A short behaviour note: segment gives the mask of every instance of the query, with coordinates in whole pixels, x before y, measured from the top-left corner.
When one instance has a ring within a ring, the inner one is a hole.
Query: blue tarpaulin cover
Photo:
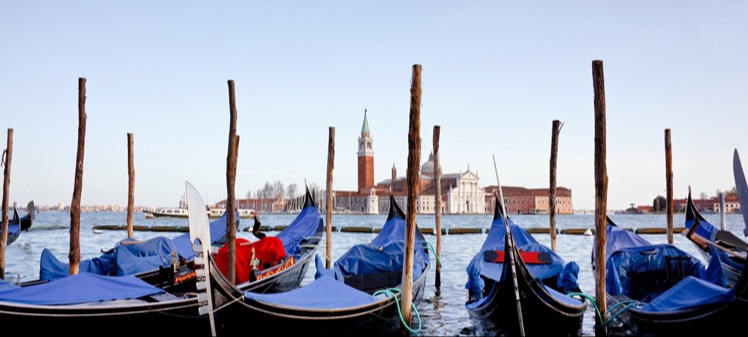
[[[118,276],[131,275],[147,271],[158,270],[160,266],[166,267],[171,265],[172,254],[176,249],[170,239],[163,237],[156,237],[145,241],[138,241],[131,239],[126,239],[118,243],[112,251],[103,254],[99,257],[81,261],[79,265],[79,271],[108,276]],[[61,261],[49,250],[45,248],[42,252],[40,263],[40,280],[54,280],[69,276],[69,264]]]
[[[699,220],[699,226],[696,230],[695,233],[713,242],[719,229],[714,226],[705,220]],[[692,220],[686,220],[684,226],[689,230],[694,224],[696,220],[694,219]]]
[[[175,251],[184,260],[191,260],[195,257],[189,238],[189,233],[184,233],[172,239],[161,236],[142,241],[130,238],[125,239],[117,243],[113,249],[95,258],[80,261],[78,271],[109,276],[121,276],[138,274],[144,272],[157,270],[161,267],[171,266]],[[55,280],[69,275],[69,264],[61,261],[46,247],[42,252],[40,260],[40,280]],[[210,223],[212,245],[225,241],[227,213],[224,213],[222,217]]]
[[[681,268],[684,275],[689,275],[699,277],[706,276],[706,269],[702,263],[696,258],[676,247],[668,244],[656,244],[647,246],[631,247],[620,249],[612,254],[606,263],[606,284],[607,292],[612,295],[624,295],[633,298],[632,293],[631,276],[635,274],[642,275],[649,272],[666,271],[668,267],[673,272],[676,268]],[[688,259],[682,261],[680,267],[678,267],[675,261],[667,261],[673,257],[685,257]],[[665,273],[655,277],[666,277]]]
[[[669,312],[693,308],[703,305],[717,303],[731,302],[735,300],[734,290],[719,286],[704,280],[699,279],[693,276],[689,276],[684,279],[642,307],[641,311],[660,312]]]
[[[652,244],[635,233],[614,225],[609,222],[606,226],[607,235],[606,252],[606,261],[615,251],[629,247],[648,246]],[[593,254],[596,252],[593,249]]]
[[[283,242],[284,248],[287,254],[292,255],[298,258],[301,251],[300,248],[300,243],[303,239],[313,237],[321,221],[319,208],[315,205],[309,205],[304,207],[291,224],[275,236]]]
[[[368,304],[376,301],[375,297],[363,291],[361,291],[335,279],[330,273],[326,275],[322,275],[310,283],[306,285],[284,293],[264,294],[245,292],[245,297],[259,301],[268,302],[289,307],[312,309],[325,309],[350,308]],[[317,254],[315,262],[318,268],[324,268],[324,263]]]
[[[350,249],[335,262],[332,269],[326,269],[325,264],[319,255],[315,255],[316,272],[314,281],[307,285],[285,293],[267,294],[261,294],[245,292],[246,297],[260,301],[297,308],[318,309],[336,309],[351,308],[367,304],[376,301],[376,297],[345,284],[345,276],[375,273],[403,271],[406,222],[402,216],[389,216],[382,229],[370,243],[356,245]],[[414,280],[421,275],[428,265],[429,257],[422,245],[424,238],[416,227],[414,250],[413,273]]]
[[[84,272],[49,282],[25,287],[20,287],[8,290],[0,291],[0,301],[40,305],[64,305],[123,299],[132,299],[165,292],[164,290],[153,286],[131,275],[119,277],[104,276]]]
[[[609,257],[606,263],[606,291],[612,295],[623,295],[632,297],[632,292],[645,290],[649,281],[664,282],[680,273],[685,277],[669,288],[661,291],[652,291],[648,294],[637,293],[641,298],[636,310],[654,312],[669,312],[688,309],[708,304],[734,301],[735,297],[733,290],[725,287],[726,277],[716,251],[712,251],[712,257],[707,268],[697,258],[670,244],[652,244],[636,234],[608,224],[606,250]],[[643,277],[643,280],[635,280],[631,277]],[[633,283],[639,284],[639,289]]]
[[[343,280],[345,276],[397,271],[403,271],[406,225],[406,221],[401,217],[395,216],[388,219],[380,232],[369,244],[360,244],[352,247],[335,262],[331,271],[317,269],[319,274],[332,273],[336,279]],[[416,229],[414,248],[413,278],[417,279],[429,263],[428,253],[422,248],[424,239],[420,231]]]

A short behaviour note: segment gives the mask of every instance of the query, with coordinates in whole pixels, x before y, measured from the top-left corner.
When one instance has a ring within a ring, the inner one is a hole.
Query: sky
[[[674,198],[686,198],[690,186],[695,196],[733,189],[732,152],[748,153],[748,28],[748,3],[741,1],[325,1],[0,1],[0,120],[2,148],[7,149],[8,131],[13,129],[9,203],[45,205],[70,204],[73,196],[78,138],[78,79],[86,78],[86,125],[81,205],[128,205],[128,133],[133,133],[136,206],[177,207],[188,180],[210,205],[228,196],[226,169],[230,120],[229,81],[234,80],[239,144],[235,193],[239,199],[269,183],[326,186],[329,130],[335,129],[333,190],[357,189],[357,143],[366,109],[373,140],[376,183],[390,178],[393,164],[402,177],[407,172],[410,91],[414,65],[421,65],[420,156],[422,164],[433,150],[433,126],[440,126],[440,160],[443,173],[476,172],[482,186],[494,185],[545,188],[549,187],[552,122],[563,122],[558,141],[557,185],[572,189],[574,209],[595,209],[595,116],[592,62],[602,60],[605,85],[607,210],[624,209],[633,204],[644,205],[667,193],[665,129],[671,132]]]

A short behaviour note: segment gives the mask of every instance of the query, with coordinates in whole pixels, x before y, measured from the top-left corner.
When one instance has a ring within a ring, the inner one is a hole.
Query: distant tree
[[[296,210],[296,204],[294,201],[297,191],[298,186],[294,183],[293,183],[288,186],[287,191],[287,200],[288,198],[290,204],[288,208]]]
[[[653,201],[653,211],[656,212],[663,212],[666,210],[667,206],[667,201],[664,196],[658,195]]]
[[[274,182],[273,187],[274,191],[274,195],[275,197],[280,196],[281,198],[285,197],[285,188],[283,184],[280,180],[278,180]]]

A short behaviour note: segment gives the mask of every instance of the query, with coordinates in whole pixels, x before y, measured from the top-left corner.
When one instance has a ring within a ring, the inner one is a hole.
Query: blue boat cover
[[[123,299],[132,299],[165,292],[164,290],[153,286],[131,275],[119,277],[104,276],[84,272],[46,283],[0,291],[0,301],[38,305],[63,305],[87,303]]]
[[[264,294],[249,292],[245,292],[245,297],[253,300],[296,308],[307,309],[328,309],[351,308],[371,303],[376,301],[375,297],[363,291],[359,290],[347,285],[343,282],[336,280],[330,273],[319,277],[310,283],[306,285],[287,292],[270,294]],[[315,262],[318,268],[323,267],[324,263],[317,254]]]
[[[688,309],[709,304],[735,301],[734,290],[726,288],[727,281],[718,252],[714,247],[710,247],[711,258],[707,268],[695,257],[672,245],[666,244],[651,244],[637,235],[615,226],[608,225],[608,241],[606,247],[609,257],[606,263],[606,284],[607,292],[612,295],[625,295],[632,298],[632,292],[637,292],[636,297],[642,297],[635,310],[651,312],[669,312]],[[681,272],[685,277],[669,288],[662,291],[647,289],[661,286],[649,283],[650,279],[657,279],[660,284],[669,279],[677,280]],[[644,277],[641,281],[633,278]]]
[[[189,238],[189,233],[184,233],[172,239],[161,236],[142,241],[130,238],[125,239],[117,243],[114,248],[97,257],[80,261],[79,266],[79,271],[101,275],[112,276],[118,276],[133,275],[150,271],[157,270],[161,267],[171,266],[175,253],[181,258],[188,261],[194,259],[194,253]],[[55,280],[69,275],[69,264],[61,261],[48,249],[44,247],[40,260],[40,280]],[[212,245],[225,241],[227,213],[224,213],[222,217],[210,223]]]
[[[345,276],[398,271],[403,271],[405,244],[406,222],[402,217],[395,216],[389,218],[375,238],[368,244],[359,244],[352,247],[335,262],[332,269],[318,268],[316,277],[325,274],[332,274],[334,278],[343,281]],[[413,278],[417,279],[426,268],[429,262],[429,257],[423,246],[424,239],[422,233],[416,228],[415,244],[414,245]]]
[[[398,271],[403,271],[405,243],[405,232],[406,224],[404,218],[397,216],[392,216],[386,221],[382,229],[370,243],[356,245],[351,248],[334,263],[332,269],[326,269],[324,261],[319,255],[315,255],[315,263],[316,269],[315,280],[304,286],[284,293],[262,294],[245,292],[245,298],[301,309],[337,309],[352,308],[377,301],[376,297],[350,286],[344,284],[345,276]],[[416,227],[416,243],[414,247],[413,276],[415,280],[423,273],[429,262],[429,258],[421,243],[425,240],[420,232]]]
[[[7,291],[5,290],[10,290],[18,288],[18,286],[5,280],[1,278],[0,279],[0,292]]]
[[[707,281],[699,279],[693,276],[689,276],[684,279],[639,309],[637,310],[652,312],[670,312],[688,309],[704,305],[716,303],[725,303],[735,301],[735,294],[733,289],[719,286]]]
[[[631,247],[649,246],[652,244],[635,233],[620,227],[612,225],[609,222],[606,226],[607,235],[606,252],[606,262],[614,252],[621,249]],[[593,250],[594,255],[595,250]]]
[[[551,255],[551,264],[527,264],[527,269],[538,281],[558,275],[557,286],[568,291],[574,291],[578,289],[577,277],[579,269],[578,265],[573,261],[566,265],[561,257],[550,248],[537,242],[528,232],[514,223],[512,219],[508,218],[509,226],[516,245],[519,251],[530,252],[545,252]],[[473,258],[466,269],[468,276],[468,280],[465,286],[473,296],[481,294],[485,285],[482,277],[500,282],[504,264],[484,261],[484,251],[505,250],[505,243],[506,227],[502,217],[498,217],[493,221],[487,237],[478,253]]]
[[[171,265],[172,255],[176,250],[171,240],[164,237],[156,237],[145,241],[139,241],[129,238],[121,241],[111,250],[98,257],[81,261],[79,265],[79,271],[108,276],[120,276],[137,274],[142,272],[158,270],[160,266],[167,267]],[[49,250],[46,248],[42,250],[40,265],[40,280],[53,280],[69,276],[69,264],[61,261]]]
[[[714,242],[716,236],[719,229],[714,226],[707,221],[703,219],[699,219],[699,226],[696,230],[695,233],[708,240]],[[689,229],[695,224],[696,218],[685,221],[685,228]]]
[[[302,240],[314,236],[321,220],[319,208],[315,204],[311,204],[304,207],[293,221],[286,228],[276,235],[283,243],[286,254],[293,255],[298,258],[301,251],[300,244]]]

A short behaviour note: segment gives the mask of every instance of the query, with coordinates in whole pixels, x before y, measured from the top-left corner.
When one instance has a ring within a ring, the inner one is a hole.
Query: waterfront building
[[[354,191],[339,190],[333,191],[333,211],[341,213],[383,214],[389,210],[389,196],[391,192],[398,204],[405,210],[407,206],[407,176],[398,177],[396,168],[393,163],[391,178],[375,183],[373,139],[365,110],[363,123],[358,142],[357,160],[358,164],[358,190]],[[443,214],[486,214],[486,201],[484,189],[479,186],[480,179],[477,173],[470,170],[469,166],[465,172],[441,174],[441,205]],[[436,200],[434,193],[434,170],[433,153],[420,168],[419,191],[416,202],[417,214],[435,214]]]
[[[550,188],[540,188],[530,189],[522,187],[506,186],[502,186],[502,193],[504,201],[504,205],[508,214],[548,214],[550,210],[549,204]],[[555,203],[555,214],[573,214],[572,194],[571,189],[560,186],[556,188]],[[485,188],[488,198],[492,198],[493,194],[499,195],[498,186],[494,185]],[[491,214],[493,211],[493,203],[488,203]]]

